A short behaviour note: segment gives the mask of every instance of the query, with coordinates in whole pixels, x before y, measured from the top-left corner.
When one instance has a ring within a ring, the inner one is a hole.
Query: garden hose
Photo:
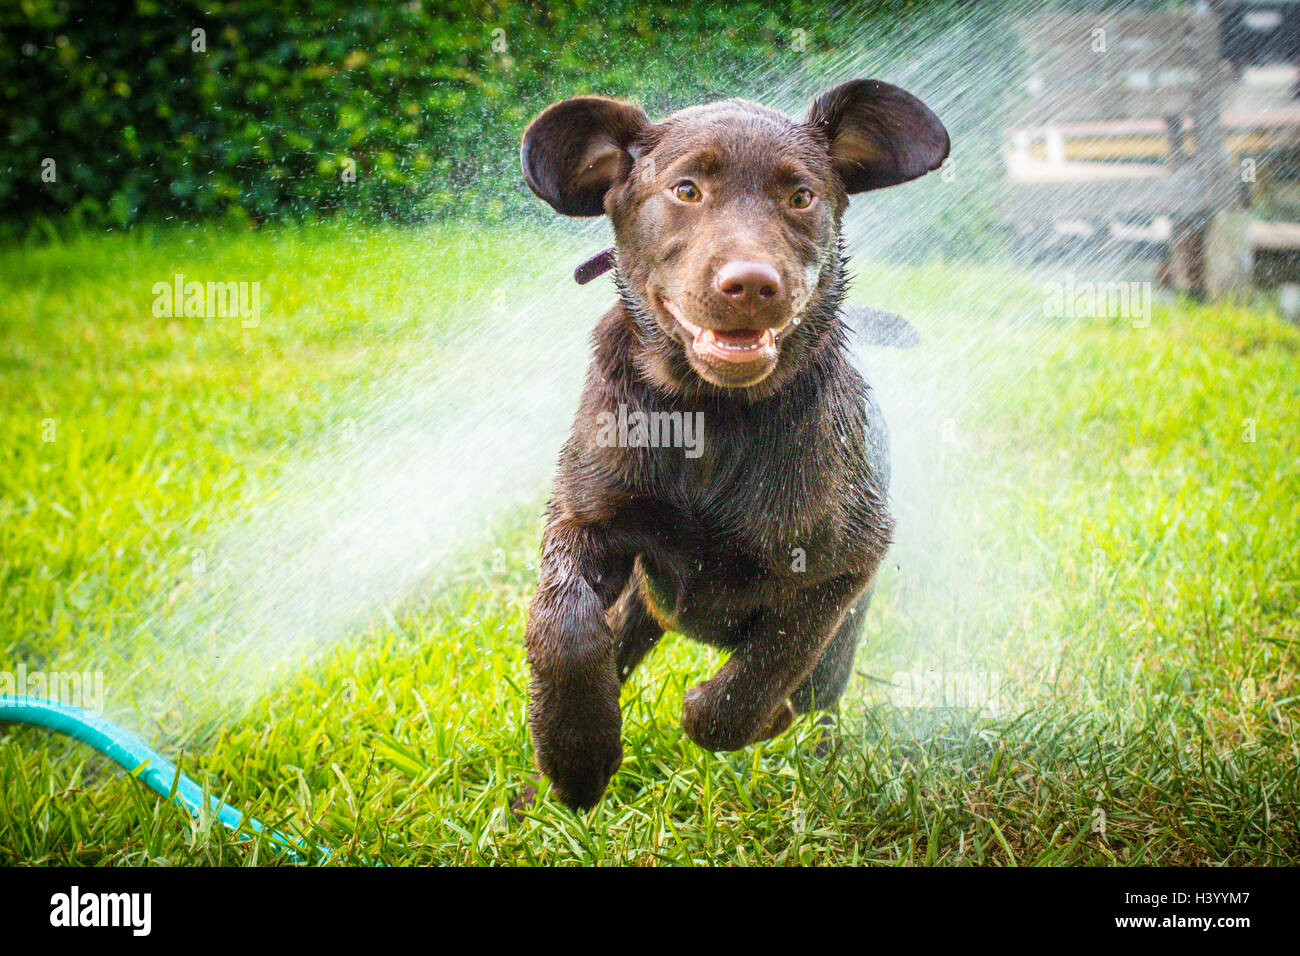
[[[171,800],[197,819],[202,817],[204,803],[220,823],[234,833],[241,829],[266,834],[270,841],[289,852],[295,858],[306,849],[300,842],[276,830],[266,830],[258,820],[243,815],[240,811],[211,794],[205,798],[202,788],[169,761],[130,732],[91,711],[38,698],[0,695],[0,723],[24,724],[39,727],[65,735],[84,743],[108,757],[159,795]],[[328,851],[318,847],[317,851],[328,856]]]

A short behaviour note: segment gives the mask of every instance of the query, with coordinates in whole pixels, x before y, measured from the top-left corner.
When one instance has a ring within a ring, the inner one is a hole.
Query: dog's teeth
[[[772,330],[768,329],[747,340],[734,341],[720,336],[712,330],[701,329],[695,339],[696,351],[707,354],[710,350],[716,354],[723,351],[740,355],[748,353],[756,353],[774,349],[775,339]]]

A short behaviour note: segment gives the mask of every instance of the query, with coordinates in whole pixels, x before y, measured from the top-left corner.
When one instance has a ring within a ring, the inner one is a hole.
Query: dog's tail
[[[856,331],[861,342],[867,345],[905,349],[913,348],[920,343],[919,333],[907,320],[897,314],[867,306],[846,304],[841,307],[841,313],[847,325]]]

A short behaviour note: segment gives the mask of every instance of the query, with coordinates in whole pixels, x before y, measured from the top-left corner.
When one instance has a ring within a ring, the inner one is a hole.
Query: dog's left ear
[[[633,153],[640,138],[645,135],[651,124],[643,111],[635,105],[603,97],[578,97],[551,104],[531,122],[524,134],[521,146],[521,164],[525,181],[533,192],[562,214],[573,216],[595,216],[604,213],[603,199],[607,191],[630,174],[634,161]]]
[[[948,155],[950,146],[948,133],[938,118],[920,99],[900,88],[878,80],[853,80],[820,94],[809,109],[804,124],[826,139],[832,164],[850,193],[882,188],[911,180],[939,167]]]

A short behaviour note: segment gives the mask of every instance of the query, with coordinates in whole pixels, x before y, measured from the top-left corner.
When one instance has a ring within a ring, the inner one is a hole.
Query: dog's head
[[[696,377],[718,388],[772,390],[789,377],[835,319],[843,279],[838,230],[850,194],[906,182],[938,167],[948,154],[949,138],[941,122],[919,99],[897,87],[876,80],[856,80],[819,95],[801,122],[746,100],[731,100],[685,109],[653,124],[637,106],[606,98],[580,97],[553,104],[535,118],[524,135],[521,156],[525,180],[534,192],[561,213],[573,216],[609,215],[616,235],[621,295],[641,326],[644,354],[635,357],[646,375],[674,391],[688,388]]]

